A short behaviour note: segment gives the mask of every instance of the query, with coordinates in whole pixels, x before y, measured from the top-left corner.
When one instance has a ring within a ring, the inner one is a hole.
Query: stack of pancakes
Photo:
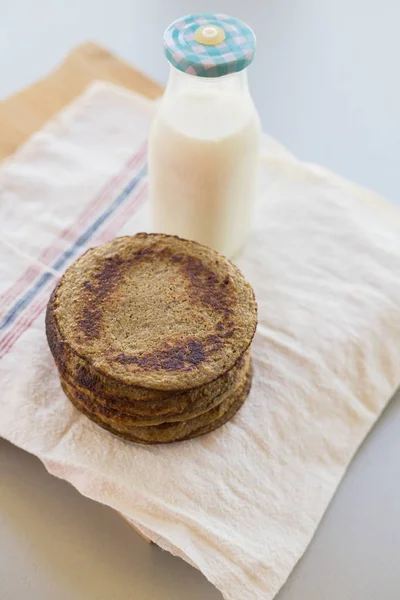
[[[122,237],[87,252],[67,270],[52,294],[47,308],[46,323],[47,340],[59,371],[62,386],[67,396],[78,409],[98,425],[125,439],[144,444],[165,443],[192,438],[216,429],[232,417],[244,402],[250,389],[252,376],[250,346],[257,325],[257,308],[252,288],[237,267],[216,252],[196,243],[161,234],[138,234],[131,237]]]

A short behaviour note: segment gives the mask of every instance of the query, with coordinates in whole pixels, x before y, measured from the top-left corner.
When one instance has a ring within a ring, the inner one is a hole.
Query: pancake
[[[248,348],[254,335],[257,321],[257,309],[253,291],[237,267],[216,252],[194,242],[160,234],[137,234],[136,236],[117,238],[107,244],[90,250],[68,269],[55,289],[47,310],[46,329],[49,345],[59,369],[71,374],[76,372],[76,360],[112,393],[121,386],[129,386],[130,398],[140,401],[147,401],[151,398],[146,390],[162,392],[158,399],[170,397],[165,392],[186,391],[209,384],[231,369]]]
[[[167,423],[153,427],[127,427],[117,426],[84,407],[71,389],[62,381],[62,386],[66,394],[77,409],[98,425],[117,436],[126,440],[142,444],[170,443],[190,439],[203,435],[220,427],[233,417],[245,401],[251,388],[252,376],[251,366],[244,381],[223,403],[197,418],[177,423]]]
[[[136,419],[138,425],[155,424],[163,422],[184,420],[188,418],[192,418],[209,410],[220,402],[220,397],[227,393],[239,381],[243,374],[248,370],[251,358],[250,350],[247,350],[244,355],[240,357],[234,368],[227,373],[211,383],[191,391],[175,394],[157,401],[137,402],[125,398],[116,398],[108,393],[106,388],[99,394],[93,393],[77,384],[74,378],[65,373],[60,375],[61,379],[87,399],[99,405],[100,412],[105,415],[118,415],[131,416]]]
[[[205,395],[201,403],[195,401],[183,412],[177,413],[172,407],[169,414],[157,416],[148,416],[138,415],[131,412],[127,413],[109,406],[105,406],[103,399],[89,394],[74,384],[74,382],[61,378],[66,387],[87,410],[95,413],[100,418],[104,419],[117,427],[119,424],[123,426],[153,426],[165,423],[172,423],[195,418],[200,416],[209,411],[223,402],[232,394],[232,392],[242,385],[250,369],[251,359],[249,351],[247,351],[241,363],[240,369],[236,368],[234,377],[229,378],[219,394],[211,396]],[[187,392],[186,397],[191,393]]]
[[[48,304],[46,319],[46,328],[49,345],[53,350],[54,359],[58,368],[60,376],[69,383],[75,385],[84,393],[89,393],[102,399],[104,405],[134,414],[146,416],[168,414],[172,410],[177,413],[187,409],[194,401],[199,402],[207,395],[216,395],[223,392],[227,384],[226,379],[234,375],[234,370],[239,369],[246,353],[239,358],[233,368],[209,384],[186,391],[154,390],[116,383],[113,379],[102,376],[85,361],[72,352],[68,346],[62,340],[55,317],[54,302],[55,290]]]

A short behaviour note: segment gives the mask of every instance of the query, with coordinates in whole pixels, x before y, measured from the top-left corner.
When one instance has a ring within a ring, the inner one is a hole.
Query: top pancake
[[[54,292],[49,307],[63,345],[85,361],[101,375],[119,383],[157,390],[187,390],[207,384],[231,369],[252,342],[257,322],[257,308],[252,289],[239,270],[228,260],[216,252],[204,246],[172,236],[142,233],[131,237],[122,237],[87,252],[65,272]],[[52,335],[48,330],[49,343],[56,360],[58,349],[51,344]]]

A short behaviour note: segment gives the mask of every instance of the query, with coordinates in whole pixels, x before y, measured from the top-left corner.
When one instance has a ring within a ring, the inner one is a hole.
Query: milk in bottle
[[[166,53],[171,63],[171,71],[166,91],[152,126],[149,143],[149,165],[152,220],[154,231],[178,235],[210,246],[228,256],[234,255],[243,245],[251,225],[252,210],[256,191],[260,135],[259,119],[248,90],[246,68],[253,58],[255,41],[253,32],[241,22],[228,16],[208,13],[184,18],[172,24],[167,30],[165,36]]]

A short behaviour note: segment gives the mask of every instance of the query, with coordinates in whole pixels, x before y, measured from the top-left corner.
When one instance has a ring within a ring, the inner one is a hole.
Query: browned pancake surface
[[[56,289],[49,305],[47,333],[50,346],[57,363],[61,365],[69,353],[82,359],[93,371],[113,385],[119,384],[157,390],[180,391],[202,386],[216,379],[232,367],[249,346],[256,328],[257,310],[252,289],[238,269],[226,259],[214,251],[199,244],[160,234],[140,234],[130,237],[118,238],[107,244],[89,251],[67,270]]]

